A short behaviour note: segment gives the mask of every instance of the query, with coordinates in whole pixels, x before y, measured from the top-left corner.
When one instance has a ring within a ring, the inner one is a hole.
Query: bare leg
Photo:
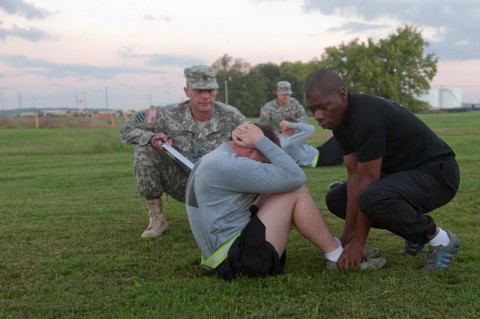
[[[291,225],[293,223],[299,232],[325,253],[331,252],[339,247],[328,227],[323,216],[313,200],[309,190],[304,186],[295,191],[287,193],[271,194],[262,194],[258,199],[256,204],[259,208],[258,217],[263,222],[266,227],[266,240],[272,244],[281,256],[285,250]]]

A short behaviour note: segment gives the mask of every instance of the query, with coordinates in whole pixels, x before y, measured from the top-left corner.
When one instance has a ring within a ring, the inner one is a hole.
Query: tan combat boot
[[[153,200],[146,200],[146,204],[149,211],[149,219],[150,219],[148,228],[142,233],[141,238],[146,238],[157,237],[163,234],[168,228],[168,223],[166,218],[163,212],[162,199],[155,199]]]

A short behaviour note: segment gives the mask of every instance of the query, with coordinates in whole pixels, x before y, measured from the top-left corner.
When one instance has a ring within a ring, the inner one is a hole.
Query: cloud
[[[372,20],[389,17],[398,19],[404,24],[413,25],[419,29],[432,28],[435,34],[430,40],[423,36],[430,44],[429,50],[441,58],[461,60],[466,59],[479,59],[480,41],[478,37],[478,18],[480,14],[480,7],[476,1],[462,0],[453,2],[446,0],[432,0],[376,1],[372,0],[359,2],[355,0],[347,0],[340,2],[333,0],[305,0],[303,9],[307,12],[312,11],[319,11],[323,14],[364,19],[364,23],[372,23]],[[351,31],[350,23],[345,23],[344,28]],[[395,28],[399,25],[391,26]]]
[[[117,51],[117,53],[120,57],[125,59],[138,58],[145,58],[146,56],[145,54],[141,54],[135,53],[133,48],[131,47],[124,47]]]
[[[205,64],[207,63],[203,60],[195,57],[163,54],[147,54],[135,53],[131,47],[123,48],[117,52],[119,56],[125,59],[129,59],[138,58],[145,59],[147,64],[155,67],[160,66],[166,66],[183,67],[191,65],[196,65]]]
[[[150,14],[143,16],[143,19],[149,21],[155,21],[157,20],[163,22],[169,22],[171,21],[171,17],[167,16],[161,16],[157,18]]]
[[[185,66],[205,64],[205,61],[194,57],[190,57],[161,54],[153,54],[148,57],[147,64],[154,66],[162,66],[166,65],[171,66]]]
[[[122,66],[116,67],[103,67],[81,64],[71,64],[55,63],[43,60],[30,59],[24,56],[18,55],[0,55],[0,60],[12,67],[25,70],[30,73],[51,78],[63,78],[71,76],[83,78],[84,77],[90,77],[100,79],[108,79],[120,74],[155,74],[162,73],[162,71],[155,69],[134,68]]]
[[[345,32],[348,34],[356,33],[358,32],[362,32],[375,29],[383,29],[389,26],[384,24],[378,25],[380,24],[376,24],[357,22],[352,22],[354,21],[343,24],[341,27],[338,27],[330,28],[329,31],[335,31],[333,32],[341,31]]]
[[[31,20],[39,19],[40,20],[45,18],[51,14],[49,11],[39,8],[32,4],[28,4],[22,0],[0,0],[0,8],[10,14],[15,15],[24,16],[26,19]]]
[[[54,37],[40,29],[31,27],[29,28],[23,28],[13,25],[11,30],[0,28],[0,40],[6,40],[7,37],[10,36],[18,37],[24,39],[29,40],[33,42],[37,42],[43,40],[53,39]]]

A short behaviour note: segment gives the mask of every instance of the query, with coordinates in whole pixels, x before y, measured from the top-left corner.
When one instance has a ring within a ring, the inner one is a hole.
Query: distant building
[[[20,117],[25,118],[30,117],[34,117],[39,113],[33,112],[22,112],[21,114],[20,112]]]
[[[41,112],[43,116],[50,117],[65,117],[70,116],[70,111],[67,109],[64,110],[60,109],[56,110],[50,109],[51,110],[46,110],[42,112]]]
[[[443,109],[462,108],[461,92],[461,88],[449,87],[440,87],[442,88],[429,90],[427,94],[419,97],[419,99],[426,102],[433,108]]]

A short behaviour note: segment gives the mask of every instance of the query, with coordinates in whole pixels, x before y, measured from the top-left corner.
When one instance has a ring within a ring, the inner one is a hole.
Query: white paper
[[[185,165],[189,168],[192,169],[194,165],[194,164],[180,153],[174,148],[167,143],[165,143],[161,146],[177,159],[179,160]]]

